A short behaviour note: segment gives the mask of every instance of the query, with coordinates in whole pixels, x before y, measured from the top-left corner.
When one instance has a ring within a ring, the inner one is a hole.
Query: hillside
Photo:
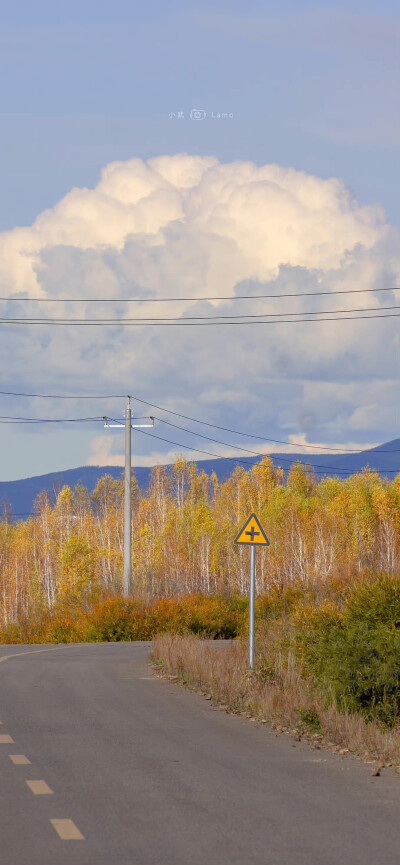
[[[11,506],[12,512],[16,517],[23,519],[31,513],[33,504],[39,493],[44,490],[49,491],[51,498],[55,498],[62,486],[67,485],[73,488],[80,482],[92,493],[100,477],[108,473],[114,478],[121,478],[122,468],[113,466],[82,466],[77,468],[11,481],[0,481],[0,503],[4,507],[5,503]],[[396,439],[371,449],[349,454],[306,454],[288,453],[270,454],[274,464],[289,470],[291,464],[298,461],[313,466],[319,478],[326,476],[335,476],[346,477],[353,472],[369,467],[378,471],[392,480],[400,470],[400,439]],[[226,480],[237,465],[241,464],[247,469],[259,461],[257,457],[249,458],[198,460],[198,465],[208,474],[215,472],[220,481]],[[143,492],[147,489],[152,468],[142,467],[132,467]]]

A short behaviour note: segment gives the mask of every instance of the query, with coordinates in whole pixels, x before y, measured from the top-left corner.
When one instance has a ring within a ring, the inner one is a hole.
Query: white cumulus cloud
[[[200,316],[246,314],[284,314],[357,308],[363,311],[395,305],[397,295],[389,293],[329,294],[350,289],[376,289],[399,285],[398,233],[387,223],[381,205],[360,206],[342,178],[322,179],[291,168],[240,161],[222,165],[216,158],[182,154],[108,164],[95,189],[74,189],[53,208],[39,215],[33,225],[0,234],[0,294],[40,299],[25,305],[14,300],[2,305],[3,315],[71,318]],[[394,359],[399,350],[397,319],[382,320],[212,327],[39,327],[3,326],[0,350],[3,390],[81,393],[132,393],[150,402],[227,427],[294,442],[373,442],[395,436],[397,423],[398,377]],[[135,441],[139,462],[175,453],[171,441],[189,442],[212,453],[233,453],[223,445],[188,438],[187,434],[157,422],[154,432],[168,442],[137,435]],[[103,434],[93,440],[91,452],[84,455],[89,463],[120,464],[121,455]],[[264,443],[199,426],[203,434],[257,451],[266,451]],[[228,301],[195,300],[206,296],[283,295],[296,297]],[[104,300],[100,303],[63,303],[67,297]],[[101,401],[83,414],[105,414]],[[131,297],[158,299],[156,303],[131,303]],[[318,298],[299,297],[306,292],[327,292]],[[81,402],[69,406],[69,413],[83,412]],[[55,417],[66,411],[57,404],[50,407]],[[188,428],[191,424],[170,415],[168,419]],[[169,297],[182,298],[176,304],[162,302]],[[12,376],[5,371],[12,357]],[[145,406],[133,406],[142,414]],[[384,431],[379,416],[386,418]]]

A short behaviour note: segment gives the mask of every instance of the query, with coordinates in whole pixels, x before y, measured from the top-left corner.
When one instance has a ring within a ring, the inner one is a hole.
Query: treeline
[[[287,475],[267,457],[247,472],[238,466],[228,480],[221,484],[215,475],[209,477],[194,464],[178,459],[170,471],[160,466],[153,470],[148,491],[143,495],[133,478],[133,579],[135,599],[180,598],[190,594],[230,596],[246,595],[248,587],[248,550],[232,543],[240,526],[253,510],[260,518],[272,543],[268,549],[257,551],[257,589],[260,594],[298,584],[312,586],[349,580],[378,572],[394,575],[400,572],[400,475],[391,482],[368,470],[347,479],[331,478],[318,481],[312,471],[297,463]],[[123,482],[104,475],[91,496],[83,486],[62,489],[53,505],[45,492],[37,498],[32,518],[15,524],[5,515],[0,524],[0,628],[56,609],[85,610],[104,599],[120,594],[123,550]]]

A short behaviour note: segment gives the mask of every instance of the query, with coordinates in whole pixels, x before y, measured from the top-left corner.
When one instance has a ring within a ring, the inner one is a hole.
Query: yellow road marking
[[[14,741],[10,735],[6,734],[0,734],[0,744],[14,744]]]
[[[50,821],[59,836],[63,840],[84,840],[84,837],[75,824],[71,819],[51,819]]]
[[[10,758],[12,762],[16,765],[22,765],[31,764],[31,761],[24,755],[9,755]]]
[[[44,780],[38,780],[34,781],[26,781],[27,786],[29,787],[34,794],[38,795],[49,794],[53,794],[53,792]]]

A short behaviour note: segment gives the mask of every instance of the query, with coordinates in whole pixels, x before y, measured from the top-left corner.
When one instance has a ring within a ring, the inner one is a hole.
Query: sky
[[[3,87],[0,146],[0,295],[40,297],[41,301],[1,303],[2,315],[85,317],[151,316],[284,313],[395,306],[399,294],[374,290],[399,285],[399,138],[400,18],[396,2],[307,3],[229,2],[71,2],[16,2],[3,9],[0,60]],[[199,460],[203,454],[184,449],[183,444],[218,454],[239,454],[234,445],[266,453],[269,444],[251,439],[251,435],[291,442],[348,448],[373,445],[399,436],[399,346],[397,318],[380,320],[221,327],[68,327],[2,325],[0,335],[1,391],[107,397],[99,400],[51,400],[0,395],[1,416],[53,419],[122,416],[126,392],[188,417],[240,431],[241,436],[203,427],[158,411],[158,416],[224,442],[218,445],[156,421],[155,440],[135,432],[133,465],[171,461],[179,451]],[[0,424],[0,443],[7,456],[0,478],[6,480],[87,464],[121,464],[123,456],[123,433],[103,429],[101,420],[77,424]],[[334,297],[164,303],[163,298],[334,292],[367,287],[369,293]],[[103,304],[46,302],[67,297],[108,300]],[[150,305],[127,303],[130,297],[159,299]],[[156,411],[137,401],[134,412]]]

